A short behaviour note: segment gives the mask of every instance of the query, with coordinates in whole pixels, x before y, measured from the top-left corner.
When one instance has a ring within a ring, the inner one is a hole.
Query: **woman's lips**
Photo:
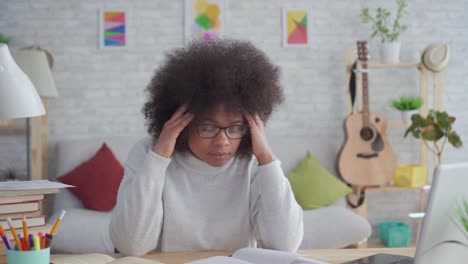
[[[215,159],[220,160],[226,159],[229,155],[229,153],[209,153],[209,155]]]

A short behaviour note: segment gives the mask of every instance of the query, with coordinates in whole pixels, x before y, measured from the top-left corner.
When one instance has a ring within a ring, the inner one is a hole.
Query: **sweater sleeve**
[[[115,247],[122,253],[126,255],[139,256],[144,255],[153,250],[157,247],[161,230],[163,218],[163,211],[162,196],[166,170],[170,162],[170,159],[158,155],[146,148],[144,142],[140,142],[130,151],[129,156],[124,168],[124,176],[118,192],[117,203],[111,214],[110,229],[110,235]]]
[[[303,214],[302,209],[297,203],[292,192],[289,182],[285,176],[280,166],[280,161],[276,160],[268,164],[257,167],[252,178],[250,201],[251,220],[254,230],[256,239],[260,247],[268,249],[287,251],[293,252],[297,250],[302,241],[303,235]]]

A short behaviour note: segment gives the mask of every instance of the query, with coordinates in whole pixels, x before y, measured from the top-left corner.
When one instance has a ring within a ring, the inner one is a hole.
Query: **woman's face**
[[[239,147],[241,141],[241,137],[246,133],[246,127],[244,123],[244,119],[242,113],[231,112],[227,112],[223,105],[218,105],[209,113],[196,120],[198,120],[190,130],[188,138],[188,146],[192,153],[199,159],[214,167],[222,166],[235,155]],[[219,128],[227,128],[223,129],[219,130]],[[217,130],[220,132],[216,134]]]

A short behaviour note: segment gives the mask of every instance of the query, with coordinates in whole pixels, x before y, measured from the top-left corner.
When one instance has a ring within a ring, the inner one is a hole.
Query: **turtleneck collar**
[[[189,152],[182,153],[178,152],[174,154],[174,158],[181,164],[188,169],[198,172],[198,173],[210,176],[214,176],[219,174],[226,170],[232,163],[236,157],[235,156],[230,159],[222,166],[216,167],[212,166],[201,160],[196,157],[196,156]]]

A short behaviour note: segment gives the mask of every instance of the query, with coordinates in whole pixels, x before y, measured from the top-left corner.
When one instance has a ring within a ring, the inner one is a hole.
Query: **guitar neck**
[[[368,127],[370,124],[370,114],[369,103],[368,82],[368,75],[367,71],[368,71],[367,63],[366,61],[362,61],[362,83],[363,103],[363,107],[362,111],[363,119],[363,123],[364,127]]]
[[[368,58],[367,41],[357,41],[358,55],[358,60],[361,62],[359,67],[362,78],[362,86],[363,100],[362,119],[363,127],[370,127],[370,113],[369,106],[368,83],[368,73],[367,56]]]

